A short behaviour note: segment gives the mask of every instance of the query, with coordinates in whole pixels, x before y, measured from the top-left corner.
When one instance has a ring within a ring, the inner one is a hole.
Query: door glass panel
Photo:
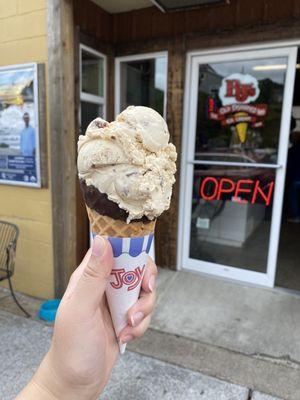
[[[82,82],[82,86],[81,91],[87,93],[103,97],[104,77],[104,69],[103,71],[104,64],[103,59],[83,50],[82,51],[82,63],[81,70]]]
[[[213,263],[262,272],[266,272],[267,265],[275,176],[275,170],[266,168],[213,166],[209,165],[194,165],[193,190],[189,257],[195,259],[206,261]]]
[[[120,109],[122,110],[130,105],[139,105],[151,107],[162,115],[164,114],[164,105],[166,81],[167,77],[166,72],[167,56],[144,60],[121,62],[120,66],[121,70],[121,82]]]
[[[237,61],[203,64],[199,66],[198,105],[195,150],[195,160],[205,160],[256,163],[277,163],[277,154],[284,87],[287,61],[286,57]]]
[[[85,133],[87,127],[92,120],[98,117],[102,117],[103,115],[103,106],[101,105],[96,104],[82,101],[81,104],[81,134]]]

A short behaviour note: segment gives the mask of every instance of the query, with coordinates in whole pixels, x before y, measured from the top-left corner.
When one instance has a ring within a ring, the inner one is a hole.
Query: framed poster
[[[40,151],[42,143],[44,148],[42,158],[45,159],[45,137],[41,141],[40,134],[41,127],[43,136],[45,136],[44,75],[44,65],[33,63],[3,67],[0,68],[0,184],[6,184],[36,187],[42,187],[41,170],[41,156]],[[40,84],[43,88],[43,99],[41,99],[41,90],[38,89]]]

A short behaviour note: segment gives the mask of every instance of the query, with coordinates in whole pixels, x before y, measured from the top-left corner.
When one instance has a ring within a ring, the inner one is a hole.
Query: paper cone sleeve
[[[110,238],[121,238],[122,243],[129,243],[137,238],[145,238],[143,243],[148,241],[151,244],[155,227],[156,220],[150,221],[146,223],[142,221],[132,222],[128,224],[124,221],[114,219],[100,214],[87,206],[87,211],[93,234],[97,234],[108,237],[112,245],[114,252],[114,244]],[[127,312],[135,303],[138,299],[141,285],[141,279],[139,283],[133,290],[128,291],[127,287],[114,289],[109,281],[106,291],[106,295],[117,338],[121,330],[127,325]],[[145,250],[133,257],[128,254],[114,255],[115,265],[113,271],[120,271],[120,267],[127,275],[132,273],[136,268],[146,264],[150,245]],[[119,343],[120,353],[123,354],[125,350],[126,344]],[[115,277],[111,279],[115,282]]]

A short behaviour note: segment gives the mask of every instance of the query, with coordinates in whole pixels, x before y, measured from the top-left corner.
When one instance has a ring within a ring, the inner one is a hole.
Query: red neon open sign
[[[224,195],[232,195],[236,202],[253,204],[257,202],[263,202],[268,206],[271,201],[274,188],[274,181],[271,182],[263,186],[259,180],[247,179],[240,179],[236,181],[226,178],[217,179],[213,177],[207,177],[201,182],[199,191],[200,197],[207,201],[216,200],[221,200]],[[249,198],[249,201],[245,199],[241,199],[241,196]]]

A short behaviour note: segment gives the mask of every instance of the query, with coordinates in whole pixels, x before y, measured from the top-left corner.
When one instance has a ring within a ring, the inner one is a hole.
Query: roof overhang
[[[216,4],[229,3],[231,0],[92,0],[93,2],[106,11],[113,14],[116,13],[120,13],[128,11],[150,7],[154,5],[159,8],[162,12],[166,12],[183,10],[201,7],[202,6],[207,6]]]
[[[153,3],[149,0],[91,0],[95,3],[100,7],[106,11],[113,14],[144,8],[153,6]]]
[[[196,8],[203,6],[205,6],[223,3],[228,3],[231,1],[229,0],[151,0],[153,4],[155,4],[160,10],[164,12],[177,11]]]

